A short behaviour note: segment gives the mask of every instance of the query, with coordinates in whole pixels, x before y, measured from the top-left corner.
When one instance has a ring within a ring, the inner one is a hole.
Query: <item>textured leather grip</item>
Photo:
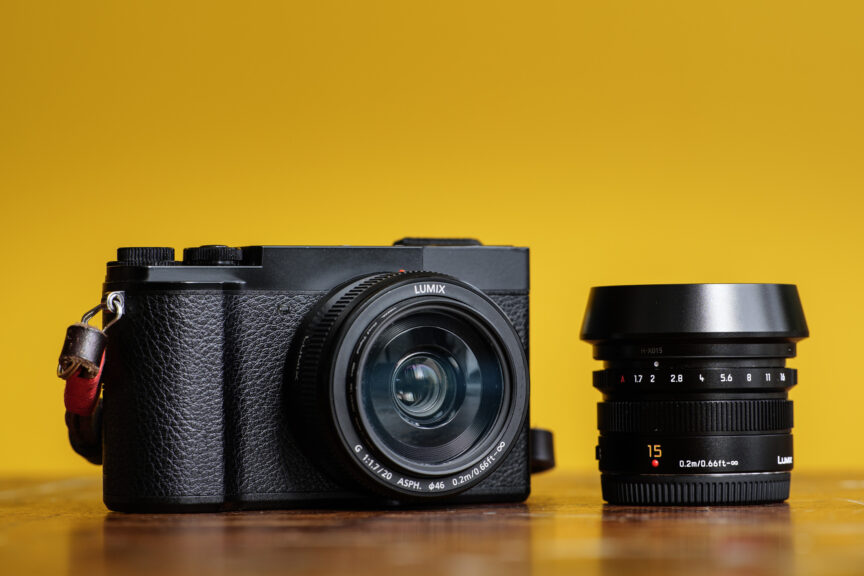
[[[103,382],[104,478],[104,497],[107,505],[124,507],[131,502],[183,498],[204,503],[222,502],[224,493],[224,441],[223,392],[224,298],[221,292],[186,291],[174,293],[126,293],[126,317],[110,330]]]

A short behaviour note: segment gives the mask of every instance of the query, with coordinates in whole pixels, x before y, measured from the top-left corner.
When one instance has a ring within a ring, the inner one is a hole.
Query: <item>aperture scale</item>
[[[684,392],[689,389],[700,392],[715,390],[787,389],[797,384],[797,370],[789,368],[771,368],[738,367],[734,368],[668,368],[651,370],[617,369],[598,370],[593,373],[593,386],[606,393],[622,392],[625,387],[629,386],[634,390],[672,390]]]

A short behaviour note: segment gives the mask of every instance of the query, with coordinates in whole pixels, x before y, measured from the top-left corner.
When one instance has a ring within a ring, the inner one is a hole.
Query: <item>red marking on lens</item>
[[[407,272],[403,269],[400,269],[399,272],[400,273],[404,273]]]
[[[657,468],[659,465],[659,460],[655,459],[653,459],[651,463],[652,467]]]

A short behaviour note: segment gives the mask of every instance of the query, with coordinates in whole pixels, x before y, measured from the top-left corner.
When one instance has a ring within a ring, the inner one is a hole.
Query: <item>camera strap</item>
[[[532,474],[543,472],[555,468],[554,441],[552,432],[546,429],[536,428],[531,428],[529,432],[529,440],[530,470]]]
[[[94,464],[101,464],[102,458],[101,435],[101,376],[104,365],[107,336],[105,332],[123,316],[125,303],[123,292],[110,292],[100,304],[87,311],[79,322],[68,327],[57,367],[57,376],[65,380],[64,401],[66,411],[65,420],[69,434],[70,443],[76,452]],[[102,310],[114,315],[101,330],[89,324],[89,320]]]

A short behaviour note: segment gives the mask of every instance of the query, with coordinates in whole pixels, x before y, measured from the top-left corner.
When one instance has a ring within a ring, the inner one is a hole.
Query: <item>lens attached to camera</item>
[[[797,381],[797,371],[786,367],[786,359],[796,356],[796,342],[809,335],[796,286],[770,284],[695,284],[596,287],[591,290],[581,337],[594,345],[594,358],[604,361],[604,370],[594,372],[594,384],[605,396],[598,406],[599,458],[603,499],[614,504],[735,504],[773,502],[788,499],[792,464],[792,404],[786,393]]]
[[[296,361],[294,384],[303,403],[300,412],[304,420],[300,433],[329,470],[376,492],[401,499],[426,499],[458,493],[478,484],[500,465],[524,431],[528,399],[528,373],[523,344],[509,320],[485,294],[451,277],[424,272],[379,275],[358,279],[335,289],[309,318]]]

